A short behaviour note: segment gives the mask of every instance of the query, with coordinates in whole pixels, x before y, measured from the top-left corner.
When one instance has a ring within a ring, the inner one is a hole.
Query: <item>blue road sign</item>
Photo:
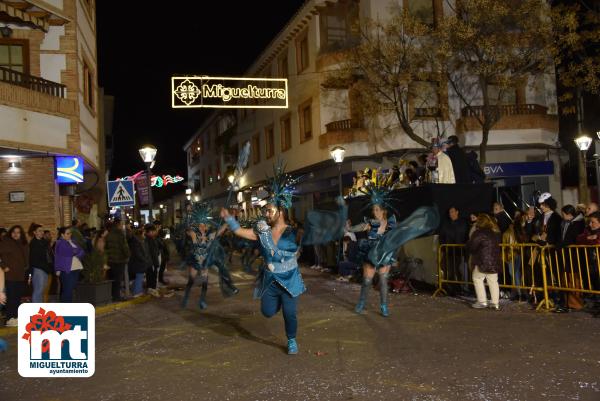
[[[122,180],[120,181],[107,181],[107,190],[109,207],[120,206],[135,206],[134,186],[134,182],[127,180]]]

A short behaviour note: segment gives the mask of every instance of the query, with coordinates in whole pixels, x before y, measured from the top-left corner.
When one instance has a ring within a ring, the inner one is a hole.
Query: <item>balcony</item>
[[[19,86],[35,91],[57,97],[65,98],[66,90],[66,86],[41,78],[33,76],[9,69],[4,67],[0,67],[0,81]]]
[[[558,116],[547,114],[547,107],[536,104],[517,104],[515,105],[503,105],[495,106],[492,110],[497,111],[500,117],[498,121],[493,125],[492,130],[501,130],[540,129],[554,132],[558,132]],[[461,117],[457,122],[456,127],[458,133],[465,133],[471,131],[480,131],[481,127],[477,118],[482,118],[484,111],[482,106],[476,106],[471,108],[463,108],[461,112]]]
[[[325,125],[327,131],[319,137],[319,147],[323,149],[328,148],[335,145],[352,143],[355,142],[368,142],[368,132],[364,127],[362,122],[352,119],[347,119],[343,120],[335,121]]]

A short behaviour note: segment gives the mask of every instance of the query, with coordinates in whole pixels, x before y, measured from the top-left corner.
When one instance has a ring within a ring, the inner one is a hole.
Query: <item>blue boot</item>
[[[362,313],[365,307],[366,301],[368,297],[368,293],[370,289],[372,283],[372,279],[363,278],[363,283],[362,283],[360,292],[359,301],[356,306],[354,311],[358,314]]]
[[[5,352],[7,350],[8,346],[7,342],[4,340],[0,338],[0,352]]]
[[[295,338],[291,338],[293,339],[288,339],[288,354],[290,355],[294,355],[298,353],[298,346]]]
[[[387,305],[388,304],[382,304],[380,305],[381,315],[384,317],[388,317],[389,315],[389,311]]]
[[[365,301],[361,299],[357,304],[355,308],[355,313],[360,314],[362,313],[365,307]]]
[[[207,303],[202,299],[200,299],[198,305],[201,310],[207,309],[208,307]]]

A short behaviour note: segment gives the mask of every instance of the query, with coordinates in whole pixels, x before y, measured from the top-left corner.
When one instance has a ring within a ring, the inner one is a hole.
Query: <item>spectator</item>
[[[559,246],[563,248],[576,244],[577,238],[585,229],[585,224],[583,216],[571,205],[565,205],[561,210],[563,220],[561,224],[561,238]],[[569,257],[569,250],[563,250],[566,260],[562,259],[559,255],[557,268],[561,278],[566,278],[565,285],[568,286],[573,282],[575,288],[580,288],[581,284],[577,273],[573,274],[573,267],[570,262],[573,259]],[[557,304],[555,312],[567,312],[569,308],[579,310],[583,308],[583,301],[580,293],[575,293],[569,292],[564,296],[564,301],[557,298]],[[575,261],[578,259],[575,253]]]
[[[504,233],[509,227],[512,222],[508,214],[503,207],[499,202],[493,202],[493,214],[496,220],[501,233]]]
[[[577,245],[600,245],[600,212],[592,212],[588,217],[589,223],[584,232],[577,237]],[[596,290],[600,290],[599,273],[594,262],[598,256],[596,255],[591,258],[589,269],[591,273],[590,275],[588,284],[585,288]],[[594,248],[591,252],[597,252]],[[588,281],[586,277],[584,275],[584,280]]]
[[[0,241],[1,241],[7,236],[7,232],[6,228],[2,227],[0,227]]]
[[[48,283],[48,278],[53,272],[53,266],[49,263],[50,259],[50,245],[44,237],[44,232],[41,225],[32,223],[28,231],[31,238],[29,245],[29,263],[32,273],[32,302],[37,303],[43,302],[45,290]]]
[[[504,255],[509,276],[511,280],[511,284],[515,286],[520,286],[522,283],[521,277],[522,269],[522,258],[521,260],[522,248],[517,245],[522,243],[523,237],[521,223],[524,213],[519,210],[515,211],[514,220],[502,234],[502,244],[505,245],[503,255]],[[511,289],[511,300],[521,300],[521,288]]]
[[[6,236],[0,243],[0,266],[6,274],[6,295],[7,299],[6,306],[6,326],[14,327],[18,325],[18,308],[25,290],[27,269],[29,264],[29,251],[25,233],[21,226],[15,225],[10,228]]]
[[[438,142],[434,142],[432,146],[432,151],[437,160],[437,183],[444,184],[453,184],[456,182],[452,163],[451,159],[442,151],[442,145]]]
[[[457,135],[453,135],[448,137],[446,142],[447,146],[446,154],[448,155],[452,163],[452,165],[456,183],[463,184],[467,184],[472,183],[470,171],[467,157],[463,149],[458,144],[459,141]]]
[[[598,204],[594,202],[590,202],[586,207],[585,212],[585,216],[588,217],[593,213],[599,211]]]
[[[485,173],[482,169],[479,163],[477,154],[473,151],[470,151],[467,155],[467,162],[469,166],[470,176],[470,181],[473,183],[483,183],[485,180]]]
[[[471,238],[473,234],[476,229],[476,225],[477,219],[478,214],[474,213],[471,213],[469,216],[469,227],[468,238]]]
[[[154,225],[156,228],[156,241],[160,254],[160,266],[158,274],[158,280],[162,285],[166,285],[167,283],[164,279],[164,271],[166,270],[166,266],[170,258],[169,251],[164,238],[165,233],[162,229],[162,225],[159,220],[155,220]],[[229,247],[230,253],[229,251],[230,259],[233,254],[233,248],[232,246]]]
[[[144,229],[144,241],[148,250],[151,262],[150,269],[146,271],[146,282],[149,293],[154,296],[159,296],[159,293],[156,288],[157,288],[158,273],[160,268],[160,251],[156,239],[157,234],[156,227],[152,224],[147,224]]]
[[[533,241],[533,237],[540,234],[541,228],[539,224],[539,220],[536,216],[536,210],[534,206],[530,206],[527,210],[522,223],[524,239],[524,242],[527,243]]]
[[[128,263],[129,273],[135,276],[134,283],[133,296],[136,297],[143,295],[143,282],[145,274],[152,269],[152,262],[147,242],[144,239],[144,230],[140,229],[136,229],[133,236],[129,240],[129,246],[131,251],[131,255]]]
[[[442,144],[437,142],[433,144],[432,151],[437,160],[437,172],[438,176],[437,183],[440,184],[453,184],[457,182],[454,176],[454,170],[452,166],[452,161],[442,150]]]
[[[107,255],[107,261],[110,268],[109,273],[109,277],[113,280],[112,287],[112,297],[115,302],[123,301],[124,299],[121,295],[121,288],[124,277],[125,266],[128,261],[130,255],[130,251],[127,242],[123,229],[123,225],[120,219],[115,219],[111,228],[106,237],[105,243],[105,251]]]
[[[76,218],[72,220],[71,233],[71,240],[77,244],[80,248],[84,250],[84,251],[87,250],[87,244],[85,239],[81,230],[81,222]]]
[[[543,213],[540,217],[540,233],[537,237],[535,236],[532,238],[541,245],[551,244],[552,245],[556,245],[560,242],[561,234],[561,225],[562,219],[555,211],[557,206],[556,202],[549,193],[543,193],[539,199],[540,207]]]
[[[343,250],[342,259],[339,264],[338,268],[339,276],[338,280],[343,281],[348,281],[353,274],[358,270],[360,266],[357,262],[358,258],[358,244],[355,238],[353,241],[351,237],[348,233],[344,235],[342,243],[343,245]]]
[[[1,267],[0,270],[0,305],[5,305],[6,303],[5,284],[4,271]],[[0,352],[6,351],[7,347],[7,345],[6,341],[1,338],[0,339]]]
[[[449,219],[443,222],[440,230],[439,239],[440,244],[465,244],[468,238],[468,226],[466,221],[460,217],[458,208],[453,206],[449,208],[448,215]],[[468,271],[463,248],[455,247],[449,247],[444,255],[446,268],[448,273],[448,279],[468,282]],[[461,289],[466,292],[468,288],[466,284]]]
[[[502,268],[500,241],[500,231],[493,218],[486,214],[479,214],[476,223],[476,229],[472,236],[467,243],[467,247],[470,253],[473,270],[472,276],[478,301],[471,305],[474,308],[484,308],[488,307],[488,303],[484,284],[484,280],[486,281],[490,290],[491,301],[489,307],[496,310],[500,310],[499,301],[499,297],[498,274]]]
[[[427,163],[427,154],[420,154],[417,158],[418,165],[415,170],[420,184],[421,184],[425,183],[426,179],[426,175],[427,169],[426,167]]]
[[[72,239],[72,233],[71,228],[65,227],[61,227],[58,231],[58,239],[56,243],[55,254],[55,267],[56,275],[60,277],[61,285],[61,302],[69,303],[72,302],[73,292],[78,282],[80,273],[83,268],[82,259],[85,254],[84,250],[76,243]]]

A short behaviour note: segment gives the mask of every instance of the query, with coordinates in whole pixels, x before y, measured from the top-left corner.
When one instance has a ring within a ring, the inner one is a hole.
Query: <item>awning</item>
[[[28,1],[0,1],[0,22],[28,26],[34,29],[39,29],[47,33],[49,26],[63,25],[71,20],[66,17],[57,9],[44,3],[33,0]]]

